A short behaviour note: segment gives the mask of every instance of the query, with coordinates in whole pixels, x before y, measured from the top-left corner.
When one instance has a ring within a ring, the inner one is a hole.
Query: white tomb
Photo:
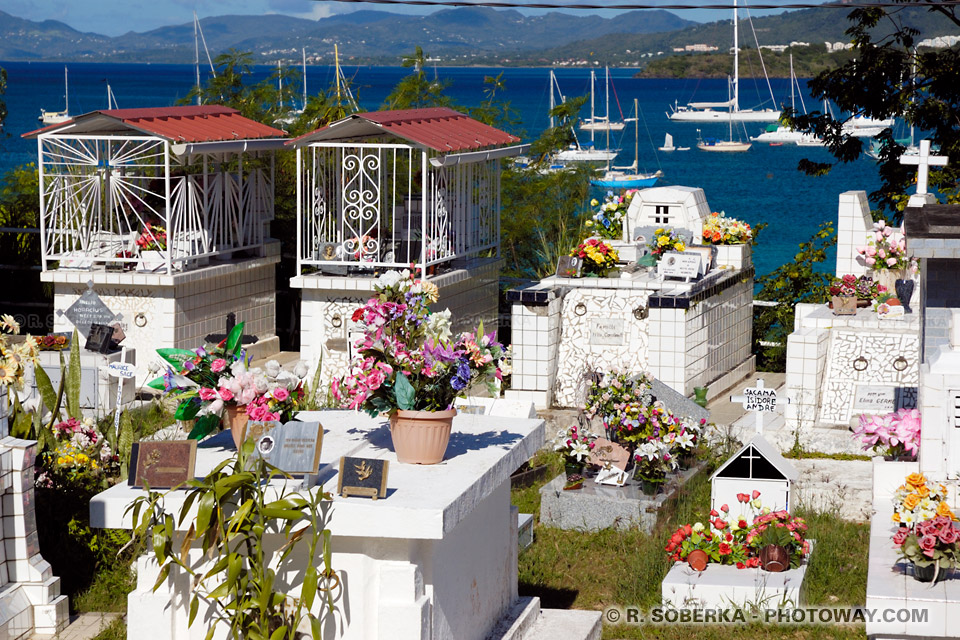
[[[401,640],[484,640],[499,628],[510,639],[527,638],[517,628],[536,627],[539,602],[517,598],[517,517],[510,504],[509,474],[545,444],[543,420],[464,414],[456,416],[444,462],[428,466],[399,464],[391,448],[387,423],[348,411],[301,412],[300,420],[319,420],[325,429],[319,479],[328,490],[336,488],[338,463],[342,455],[389,459],[388,494],[382,499],[335,496],[328,525],[332,533],[332,563],[346,589],[337,602],[337,619],[328,619],[331,638]],[[204,611],[193,628],[187,629],[186,585],[178,581],[166,582],[154,593],[157,566],[145,556],[138,560],[138,585],[128,598],[128,638],[166,640],[203,639],[209,622]],[[129,529],[130,521],[124,510],[142,491],[118,484],[91,500],[91,526]],[[225,432],[199,444],[196,473],[203,474],[234,452],[229,435]],[[599,612],[563,612],[573,614],[599,638]],[[176,514],[186,494],[179,491],[166,499],[165,508]],[[296,593],[298,576],[281,576]],[[267,536],[275,549],[283,536]],[[184,523],[177,535],[182,535],[190,523]],[[587,640],[587,634],[566,636]],[[316,603],[318,616],[324,603]]]
[[[920,353],[920,317],[917,309],[921,293],[918,285],[910,302],[914,312],[894,319],[884,319],[868,308],[858,309],[857,315],[837,316],[824,304],[796,304],[795,326],[787,341],[786,393],[793,401],[785,407],[786,422],[805,432],[814,427],[847,426],[856,421],[861,413],[885,414],[898,408],[916,406]],[[839,195],[839,211],[836,276],[872,274],[857,254],[856,247],[865,245],[873,223],[865,191],[850,191]],[[913,251],[908,243],[908,254]]]
[[[83,338],[91,320],[111,316],[122,325],[127,337],[123,344],[139,352],[138,384],[148,379],[149,354],[159,347],[195,348],[207,335],[224,332],[226,312],[235,312],[246,333],[261,339],[254,352],[278,352],[275,334],[275,265],[279,260],[279,243],[269,238],[269,225],[274,216],[274,152],[283,147],[285,132],[244,118],[235,109],[212,105],[95,111],[25,135],[38,141],[42,280],[54,284],[54,331],[70,331],[77,325]],[[137,251],[136,239],[149,225],[162,227],[168,236],[165,249]],[[88,290],[88,282],[101,306],[75,306]]]
[[[590,372],[617,370],[636,374],[647,372],[683,395],[692,396],[695,387],[708,386],[711,399],[755,371],[755,357],[751,354],[753,281],[754,271],[748,245],[717,246],[716,263],[701,279],[689,282],[663,278],[647,267],[611,278],[574,278],[548,277],[532,285],[506,292],[512,308],[513,378],[507,397],[533,402],[540,408],[582,406],[585,390],[584,375]],[[637,233],[644,236],[663,226],[674,228],[688,239],[700,239],[703,219],[710,212],[700,188],[665,187],[637,191],[630,204],[622,242],[613,246],[632,246]]]
[[[302,289],[301,328],[301,355],[313,367],[322,361],[322,385],[347,372],[357,334],[350,316],[372,295],[377,275],[387,270],[415,267],[439,288],[440,298],[435,310],[451,309],[454,331],[473,330],[482,319],[486,332],[497,328],[500,260],[500,160],[523,152],[516,137],[446,108],[357,113],[290,142],[297,150],[298,192],[297,276],[291,279],[291,286]]]

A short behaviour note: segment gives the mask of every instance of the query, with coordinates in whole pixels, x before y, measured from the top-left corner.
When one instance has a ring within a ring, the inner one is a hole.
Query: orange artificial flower
[[[892,517],[892,520],[899,523],[901,520],[900,516],[898,513],[894,513]]]
[[[957,517],[953,513],[946,502],[939,502],[937,506],[937,516],[943,516],[948,517],[952,520],[957,520]]]
[[[906,483],[915,488],[920,486],[926,483],[926,478],[920,473],[912,473],[906,477]]]
[[[928,487],[924,484],[916,488],[916,493],[921,498],[925,498],[929,495],[930,491]]]
[[[904,500],[904,507],[911,511],[916,508],[919,503],[921,499],[920,496],[915,493],[910,493],[912,494],[908,494]]]

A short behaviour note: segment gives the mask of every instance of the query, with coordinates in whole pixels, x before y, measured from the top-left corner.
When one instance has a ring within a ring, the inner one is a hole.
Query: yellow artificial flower
[[[892,517],[892,520],[899,523],[901,520],[900,514],[896,513],[894,513]]]
[[[669,237],[665,235],[661,235],[660,237],[659,235],[657,242],[659,246],[663,246],[669,243]]]
[[[18,367],[14,361],[10,359],[5,359],[0,362],[0,384],[10,385],[16,382],[16,374]]]
[[[676,244],[675,247],[677,251],[682,252],[685,250],[685,243],[681,241]]]
[[[929,488],[925,484],[920,486],[916,490],[917,495],[921,498],[926,498],[929,496],[930,492]]]
[[[431,282],[425,281],[421,281],[421,286],[423,292],[432,303],[436,303],[439,299],[439,289],[437,285]]]

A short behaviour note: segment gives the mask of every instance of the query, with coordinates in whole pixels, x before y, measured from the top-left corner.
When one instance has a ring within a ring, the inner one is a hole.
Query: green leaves
[[[82,420],[83,416],[80,406],[80,392],[81,372],[80,351],[78,333],[76,329],[74,329],[71,342],[70,355],[70,361],[66,373],[66,381],[65,385],[67,405],[67,412],[69,416],[78,420]],[[61,363],[62,361],[62,351],[61,353]]]
[[[240,322],[233,327],[227,337],[225,344],[225,350],[228,355],[233,356],[235,355],[240,344],[243,333],[244,323]]]
[[[413,410],[415,405],[416,397],[416,393],[414,387],[410,384],[409,380],[405,374],[398,371],[394,385],[394,391],[396,398],[398,408],[402,410]]]
[[[214,431],[220,423],[220,416],[212,414],[205,414],[196,420],[194,427],[188,435],[188,439],[192,439],[201,440]]]
[[[194,419],[194,418],[203,406],[198,397],[196,396],[192,396],[186,399],[185,399],[180,402],[174,415],[175,419],[184,421]]]
[[[175,371],[183,371],[183,363],[196,357],[196,353],[189,350],[173,348],[156,349],[157,354],[173,367]]]

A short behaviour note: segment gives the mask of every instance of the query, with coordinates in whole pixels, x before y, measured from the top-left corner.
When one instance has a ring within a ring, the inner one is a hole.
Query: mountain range
[[[540,65],[577,64],[640,65],[642,60],[671,54],[674,47],[699,44],[718,47],[721,52],[732,45],[730,19],[701,25],[664,10],[629,11],[612,18],[555,12],[531,17],[512,10],[471,7],[441,10],[428,15],[404,15],[384,11],[364,10],[313,20],[280,15],[228,15],[201,19],[201,26],[212,57],[231,48],[254,52],[256,61],[271,64],[278,60],[299,63],[302,47],[313,63],[331,63],[334,43],[339,44],[342,57],[354,64],[395,64],[418,45],[439,64]],[[194,27],[192,22],[113,37],[78,31],[59,21],[30,21],[0,11],[0,60],[151,62],[188,63],[194,60]],[[799,41],[820,45],[824,42],[848,42],[846,10],[829,8],[814,8],[751,19],[759,45],[782,44]],[[924,8],[898,8],[897,19],[918,30],[920,38],[960,34],[960,28]],[[748,25],[741,24],[741,47],[756,46]]]

